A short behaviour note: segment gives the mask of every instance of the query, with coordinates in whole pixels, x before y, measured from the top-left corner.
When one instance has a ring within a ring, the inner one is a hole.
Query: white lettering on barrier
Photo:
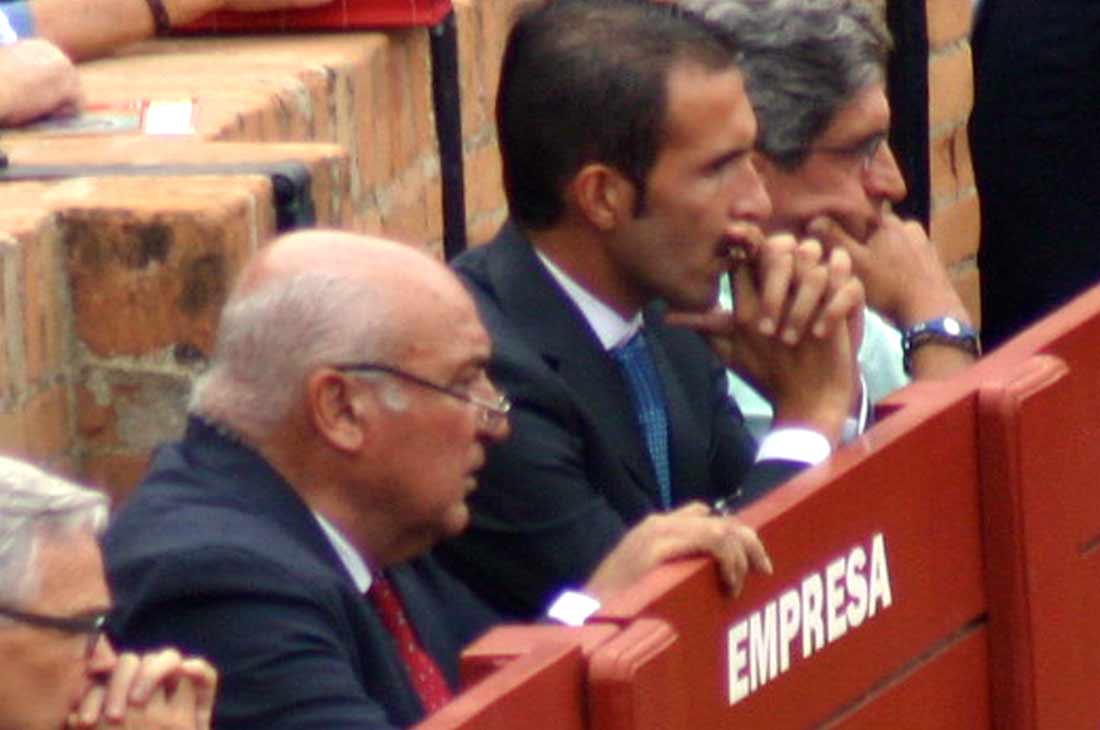
[[[801,658],[806,659],[861,625],[893,603],[885,540],[882,533],[875,533],[869,540],[870,564],[865,546],[857,543],[847,553],[828,562],[823,569],[806,575],[798,585],[787,590],[755,612],[733,624],[727,633],[727,649],[729,704],[735,704],[790,669],[792,662],[792,646],[801,635]]]

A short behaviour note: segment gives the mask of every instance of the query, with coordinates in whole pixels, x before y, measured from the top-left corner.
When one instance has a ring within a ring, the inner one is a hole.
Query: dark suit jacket
[[[982,214],[981,242],[978,257],[981,285],[983,344],[990,349],[1100,280],[1100,106],[1100,5],[1096,0],[984,0],[973,40],[975,63],[975,101],[970,123],[972,155]]]
[[[535,617],[564,585],[581,585],[629,527],[659,508],[658,486],[623,376],[583,318],[535,256],[532,246],[509,224],[491,244],[465,253],[454,266],[471,288],[494,344],[490,375],[514,402],[511,438],[491,448],[478,490],[471,496],[472,526],[461,536],[436,551],[448,568],[504,614]],[[754,465],[755,442],[741,424],[740,414],[727,397],[724,370],[703,340],[693,333],[664,326],[656,306],[646,313],[645,332],[664,383],[669,412],[671,472],[674,502],[711,501],[744,487],[746,498],[756,497],[788,476],[799,467],[786,461]]]
[[[214,724],[221,730],[380,728],[405,727],[418,721],[424,712],[384,626],[357,589],[306,504],[257,454],[194,419],[183,442],[160,448],[142,485],[109,529],[103,542],[109,577],[118,608],[110,629],[121,646],[145,649],[170,644],[209,658],[222,673]],[[436,658],[453,687],[457,679],[457,658],[460,648],[495,619],[491,612],[429,558],[387,570],[426,650]]]

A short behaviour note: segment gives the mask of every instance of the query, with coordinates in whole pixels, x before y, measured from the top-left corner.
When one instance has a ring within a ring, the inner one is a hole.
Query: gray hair
[[[785,169],[794,169],[803,163],[814,140],[825,131],[838,111],[866,86],[885,81],[885,68],[893,42],[880,9],[866,0],[683,0],[684,4],[729,31],[743,55],[739,62],[759,125],[758,149]]]
[[[62,537],[82,529],[88,529],[97,535],[105,528],[108,514],[108,499],[101,493],[81,487],[66,480],[49,474],[29,464],[10,457],[0,456],[0,603],[11,606],[29,599],[38,590],[39,578],[35,565],[39,541],[44,538]]]
[[[230,299],[221,316],[215,349],[209,369],[196,381],[189,408],[192,413],[254,441],[265,439],[289,414],[302,397],[305,379],[310,371],[320,365],[386,359],[396,347],[392,296],[386,296],[366,279],[325,272],[306,272],[280,277],[253,292]]]

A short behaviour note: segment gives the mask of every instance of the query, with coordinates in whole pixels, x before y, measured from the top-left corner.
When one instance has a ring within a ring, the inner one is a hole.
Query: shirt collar
[[[351,577],[356,587],[360,593],[366,593],[370,588],[372,581],[372,575],[364,559],[359,553],[338,530],[338,529],[319,513],[314,510],[313,515]]]
[[[536,249],[537,257],[569,298],[578,308],[606,351],[624,344],[642,327],[643,317],[640,311],[630,320],[626,320],[600,300],[553,263],[551,259]]]

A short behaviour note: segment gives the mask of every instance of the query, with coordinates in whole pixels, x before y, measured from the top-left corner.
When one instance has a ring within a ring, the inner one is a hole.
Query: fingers
[[[746,576],[751,568],[769,575],[773,572],[772,565],[763,544],[754,530],[733,517],[712,518],[720,521],[714,545],[709,550],[719,563],[720,571],[727,586],[735,597],[740,595],[743,589]]]
[[[654,518],[650,525],[655,534],[650,567],[679,558],[697,555],[709,555],[717,560],[723,580],[736,597],[742,591],[745,577],[751,568],[771,575],[772,565],[762,542],[754,530],[732,516],[712,516],[707,506],[699,504],[689,512],[682,510]]]
[[[759,254],[756,268],[760,294],[757,324],[760,333],[770,337],[778,331],[786,306],[788,294],[795,271],[794,253],[797,245],[793,236],[782,234],[767,239]],[[740,308],[741,304],[740,300],[735,300],[735,307]]]
[[[125,715],[128,704],[128,700],[134,681],[140,670],[141,660],[138,655],[127,652],[118,656],[114,671],[107,684],[106,696],[102,712],[109,721],[120,723]]]
[[[68,719],[68,727],[75,729],[91,728],[95,726],[101,714],[107,691],[105,686],[97,684],[92,686],[82,699],[76,712],[70,715]]]
[[[128,699],[132,704],[141,705],[145,704],[152,695],[154,691],[166,683],[174,684],[178,678],[183,658],[177,650],[170,648],[142,656],[140,669],[129,692]]]
[[[181,667],[181,672],[194,690],[195,722],[195,730],[207,730],[211,727],[213,708],[216,696],[218,675],[214,667],[202,659],[194,658],[185,659]]]
[[[826,337],[842,324],[849,321],[857,312],[861,312],[865,305],[865,290],[859,278],[852,276],[850,259],[845,251],[838,249],[833,251],[829,263],[829,297],[814,325],[814,335],[820,338]]]
[[[805,331],[813,322],[830,280],[829,271],[821,265],[822,245],[813,239],[808,239],[797,246],[794,255],[796,285],[793,289],[781,336],[782,341],[789,346],[797,345]]]

